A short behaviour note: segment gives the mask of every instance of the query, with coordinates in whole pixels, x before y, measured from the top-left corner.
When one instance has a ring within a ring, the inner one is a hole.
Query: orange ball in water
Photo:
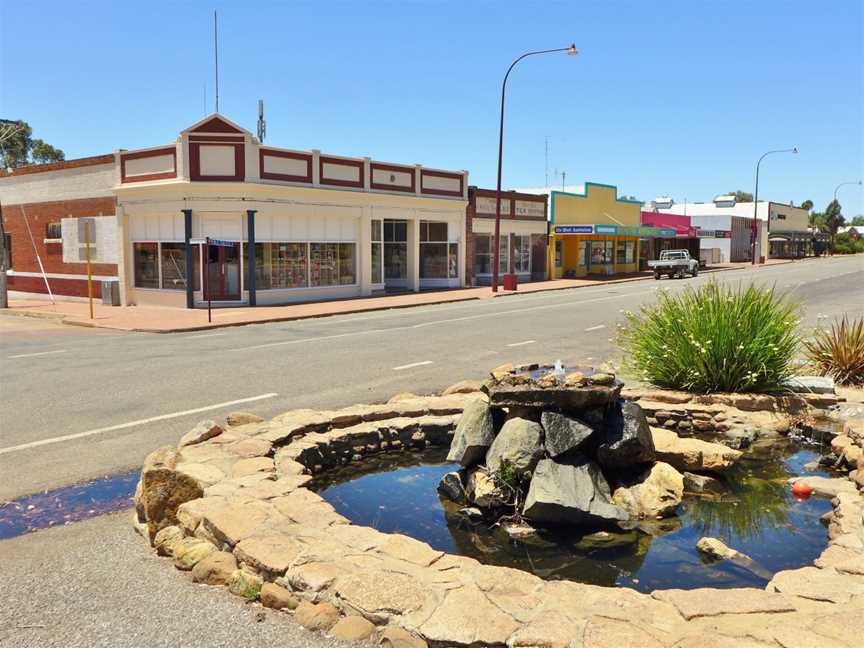
[[[792,493],[795,497],[805,499],[809,497],[812,493],[812,489],[809,484],[804,481],[797,481],[792,484],[791,489]]]

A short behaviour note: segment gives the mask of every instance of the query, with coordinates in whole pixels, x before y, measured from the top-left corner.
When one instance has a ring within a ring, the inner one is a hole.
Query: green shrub
[[[813,363],[820,374],[833,377],[836,382],[841,384],[856,385],[864,385],[864,317],[850,322],[844,314],[842,320],[833,323],[830,330],[816,329],[813,339],[803,341],[809,360]]]
[[[642,306],[637,313],[627,312],[627,324],[620,328],[620,341],[625,354],[625,366],[643,380],[660,387],[699,393],[722,392],[763,392],[777,390],[793,373],[791,362],[799,341],[797,330],[800,319],[800,305],[770,290],[753,286],[733,288],[712,281],[696,288],[688,288],[676,296],[660,289],[657,303]]]
[[[849,233],[842,233],[835,236],[834,247],[835,253],[842,254],[852,254],[864,252],[864,239],[854,240]]]

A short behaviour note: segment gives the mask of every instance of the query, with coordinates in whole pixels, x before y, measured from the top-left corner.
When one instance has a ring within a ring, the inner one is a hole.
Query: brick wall
[[[3,205],[2,210],[5,233],[11,238],[11,269],[17,272],[40,272],[36,256],[37,250],[54,291],[58,294],[86,296],[86,281],[51,278],[50,274],[82,275],[86,278],[87,268],[86,263],[64,263],[62,243],[45,243],[48,223],[59,222],[63,218],[114,215],[117,200],[113,196],[35,203],[20,205]],[[30,277],[19,277],[9,276],[9,289],[30,292],[46,292],[43,280],[39,277],[35,283]],[[117,276],[117,264],[92,264],[92,274],[104,276]],[[27,222],[32,232],[33,242],[28,234]]]

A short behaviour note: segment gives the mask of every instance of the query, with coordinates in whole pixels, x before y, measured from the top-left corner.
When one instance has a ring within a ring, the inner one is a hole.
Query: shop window
[[[617,242],[616,257],[616,263],[621,264],[631,264],[635,263],[635,253],[636,245],[635,241],[629,240],[620,240]]]
[[[340,243],[338,246],[339,263],[338,268],[338,283],[341,285],[351,285],[356,283],[356,269],[355,244],[351,243]]]
[[[509,264],[509,236],[503,234],[500,238],[499,259],[499,274],[503,274],[508,272]]]
[[[514,256],[513,260],[515,273],[530,273],[531,269],[531,250],[530,235],[515,235],[513,238],[514,251],[513,252]]]
[[[161,288],[171,290],[185,290],[187,285],[185,253],[185,243],[160,243],[161,281]]]
[[[310,286],[319,287],[339,285],[348,285],[356,283],[356,266],[355,243],[309,243]]]
[[[61,221],[55,222],[50,222],[46,224],[46,234],[45,238],[48,240],[62,240],[62,230]]]
[[[436,242],[447,241],[448,235],[448,228],[446,222],[438,222],[420,221],[420,242]]]
[[[159,289],[159,269],[158,244],[154,242],[139,242],[133,244],[133,256],[135,287],[142,288],[148,288]]]
[[[613,263],[613,243],[610,241],[591,241],[591,246],[590,251],[591,255],[590,262],[592,266],[597,265],[605,265]]]
[[[382,221],[373,219],[371,222],[371,252],[372,274],[372,284],[379,284],[383,282],[383,253],[382,248],[383,244]]]
[[[458,278],[459,267],[458,258],[458,243],[449,243],[448,273],[450,278]]]
[[[277,242],[279,243],[255,243],[255,268],[256,290],[301,288],[307,286],[308,249],[306,243]],[[244,246],[244,277],[248,286],[248,246]]]
[[[420,279],[447,279],[450,275],[449,245],[447,239],[447,222],[438,222],[420,221]]]
[[[13,260],[12,253],[12,241],[11,234],[4,234],[4,241],[5,257],[6,269],[12,269],[12,264]]]
[[[493,243],[493,235],[475,235],[475,252],[474,257],[475,275],[488,275],[492,273],[492,259],[494,254]],[[508,265],[508,248],[509,236],[503,234],[500,238],[499,261],[499,274],[507,272]]]
[[[384,221],[384,242],[407,242],[407,221]]]
[[[563,264],[563,241],[556,239],[555,242],[555,259],[554,263],[556,268],[561,268]]]

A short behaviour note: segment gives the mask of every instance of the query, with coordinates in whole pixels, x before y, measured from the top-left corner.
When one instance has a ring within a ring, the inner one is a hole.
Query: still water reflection
[[[764,586],[774,572],[810,564],[826,546],[827,534],[817,518],[830,509],[830,501],[814,498],[799,502],[789,494],[786,479],[803,471],[803,465],[819,458],[818,453],[789,444],[745,456],[726,477],[729,492],[715,500],[686,496],[677,517],[647,523],[629,532],[584,534],[575,529],[546,532],[518,542],[488,522],[472,523],[458,511],[460,507],[438,497],[436,486],[441,476],[457,467],[445,461],[446,449],[434,449],[421,454],[392,455],[369,459],[361,472],[352,467],[329,473],[312,484],[338,511],[356,523],[388,532],[398,532],[424,541],[437,549],[476,558],[484,563],[520,568],[546,579],[566,579],[609,586],[625,585],[644,591],[672,587],[701,587]],[[725,562],[707,563],[694,548],[698,539],[705,535],[719,537],[730,546],[752,557],[753,564],[745,566]]]

